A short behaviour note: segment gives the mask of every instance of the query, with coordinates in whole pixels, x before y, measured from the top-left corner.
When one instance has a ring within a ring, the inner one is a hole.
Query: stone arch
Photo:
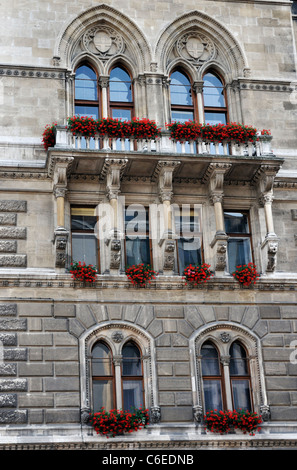
[[[158,401],[155,350],[153,337],[141,327],[125,321],[117,320],[113,321],[107,321],[94,325],[83,332],[79,338],[80,364],[81,411],[83,423],[91,410],[91,381],[90,372],[91,352],[92,348],[97,341],[103,341],[110,347],[114,361],[121,360],[122,347],[128,342],[132,341],[138,346],[141,352],[143,363],[143,372],[145,391],[145,404],[150,410],[153,415],[159,410]]]
[[[201,376],[202,378],[200,359],[201,347],[207,341],[211,341],[217,348],[221,356],[228,357],[230,346],[234,341],[240,342],[246,349],[250,362],[250,368],[251,374],[253,399],[255,410],[261,413],[265,421],[269,416],[269,407],[267,399],[260,339],[257,335],[248,328],[237,323],[227,321],[225,322],[214,322],[203,326],[194,332],[190,338],[191,363],[193,403],[194,417],[199,423],[202,419],[203,408],[202,387]]]
[[[168,25],[163,31],[160,36],[155,49],[155,59],[159,64],[161,72],[168,75],[168,71],[171,69],[171,62],[176,60],[177,56],[181,56],[193,64],[196,71],[196,80],[201,80],[201,69],[204,64],[209,62],[220,64],[221,69],[225,71],[225,80],[230,83],[234,79],[248,74],[248,65],[246,57],[239,43],[225,26],[205,13],[196,10],[186,13]]]
[[[134,65],[134,73],[142,73],[148,68],[151,61],[151,51],[148,42],[143,34],[133,21],[125,15],[113,8],[105,4],[101,4],[88,9],[70,21],[66,26],[57,39],[54,55],[54,61],[67,68],[72,70],[72,65],[76,60],[76,56],[82,53],[84,49],[87,49],[87,42],[85,35],[89,32],[90,34],[96,34],[97,28],[101,28],[107,34],[111,29],[117,37],[114,44],[118,41],[118,47],[113,47],[111,55],[122,54],[130,60]],[[109,58],[109,54],[104,55],[103,53],[93,47],[91,51],[87,50],[87,53],[94,56],[94,60],[102,60],[105,66]]]

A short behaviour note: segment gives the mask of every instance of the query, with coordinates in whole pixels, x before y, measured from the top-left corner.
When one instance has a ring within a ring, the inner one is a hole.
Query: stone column
[[[73,157],[67,156],[54,156],[49,165],[49,173],[52,178],[54,183],[53,190],[56,202],[56,227],[54,233],[54,239],[56,254],[55,265],[57,269],[61,268],[63,271],[66,265],[67,245],[69,234],[65,227],[65,200],[67,192],[67,177],[73,161]]]
[[[195,82],[194,81],[193,88],[194,92],[196,93],[198,106],[198,111],[199,123],[202,124],[205,122],[204,115],[203,95],[203,81]]]
[[[174,227],[172,223],[172,218],[171,203],[173,195],[173,187],[172,183],[173,179],[173,173],[180,164],[180,161],[159,161],[154,176],[158,178],[159,199],[163,205],[164,231],[159,240],[159,245],[163,251],[163,274],[172,275],[174,271],[175,259],[175,250],[176,246],[175,239],[176,237]]]
[[[231,168],[231,164],[227,163],[211,163],[205,176],[205,182],[208,182],[209,188],[209,200],[214,207],[214,211],[216,226],[216,232],[214,238],[211,243],[211,247],[215,249],[215,261],[214,263],[216,272],[225,272],[227,261],[227,245],[228,237],[225,232],[223,211],[224,181],[225,173]]]
[[[233,409],[232,395],[230,377],[229,364],[230,366],[230,357],[229,355],[227,356],[221,356],[220,360],[223,365],[224,384],[225,388],[226,396],[226,403],[228,411]]]
[[[111,224],[111,230],[109,234],[106,234],[105,240],[105,244],[109,249],[109,265],[107,269],[112,274],[118,274],[121,266],[122,248],[122,242],[124,235],[119,226],[119,217],[118,198],[120,191],[120,187],[121,175],[128,161],[127,159],[111,159],[107,158],[104,165],[106,173],[106,195],[111,207],[111,215],[112,219]]]
[[[259,178],[258,181],[259,206],[264,208],[266,227],[266,235],[261,245],[262,253],[262,260],[264,268],[267,272],[274,272],[276,268],[278,245],[279,238],[277,236],[274,229],[274,224],[272,210],[274,178],[280,167],[277,165],[262,165],[258,173]]]
[[[122,402],[122,384],[121,373],[122,361],[122,357],[123,356],[119,355],[113,357],[114,370],[116,394],[116,403],[115,407],[118,409],[121,409],[123,405]]]
[[[109,76],[100,76],[99,83],[101,87],[102,99],[102,116],[103,118],[107,118],[109,114],[108,111],[108,102],[107,89],[109,85]]]

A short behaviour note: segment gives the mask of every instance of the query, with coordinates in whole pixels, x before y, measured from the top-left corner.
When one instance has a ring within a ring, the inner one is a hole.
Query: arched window
[[[117,66],[112,69],[110,73],[109,86],[109,94],[110,116],[113,118],[124,120],[130,120],[133,116],[133,94],[131,77],[128,73],[122,66]]]
[[[89,66],[89,65],[85,64],[80,66],[76,69],[75,78],[75,114],[77,115],[93,117],[94,119],[98,119],[100,114],[99,112],[100,106],[100,93],[99,93],[97,76],[94,70]]]
[[[249,366],[246,352],[245,348],[238,342],[236,341],[231,344],[230,350],[230,368],[229,366],[230,373],[231,389],[234,409],[246,409],[251,410],[252,408],[250,379]]]
[[[177,70],[171,74],[170,79],[171,79],[170,86],[171,110],[171,118],[172,122],[176,121],[183,122],[195,120],[195,110],[194,103],[192,95],[192,88],[191,83],[187,75],[183,71]]]
[[[93,411],[99,411],[103,407],[106,409],[113,409],[115,404],[114,370],[111,351],[107,345],[103,342],[99,341],[93,346],[91,358],[92,372],[92,383],[93,405]]]
[[[123,403],[123,409],[127,410],[135,408],[138,408],[143,405],[144,401],[143,376],[141,354],[139,348],[132,342],[127,342],[122,349],[122,381]]]
[[[214,124],[218,124],[220,123],[225,124],[227,121],[227,107],[226,102],[225,89],[222,80],[218,76],[218,75],[212,72],[209,72],[204,75],[203,80],[203,91],[204,113],[204,119],[205,123]]]
[[[205,411],[209,411],[214,409],[221,410],[224,408],[223,395],[223,382],[222,371],[218,352],[215,346],[210,342],[205,342],[201,349],[201,362],[203,382],[204,402]]]

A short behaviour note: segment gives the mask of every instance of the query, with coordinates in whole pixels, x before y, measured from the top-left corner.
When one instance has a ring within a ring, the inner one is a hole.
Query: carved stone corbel
[[[203,420],[203,409],[201,405],[196,405],[194,406],[193,407],[193,412],[194,422],[198,424],[201,424]]]
[[[163,273],[169,274],[173,274],[175,262],[175,247],[176,245],[174,239],[175,238],[174,229],[172,222],[171,203],[173,195],[173,175],[176,168],[180,165],[180,161],[159,161],[155,171],[154,178],[158,177],[159,200],[163,203],[164,215],[164,232],[161,237],[159,244],[163,251]]]
[[[161,417],[161,408],[158,406],[152,406],[150,409],[150,421],[152,424],[156,424],[160,423]]]

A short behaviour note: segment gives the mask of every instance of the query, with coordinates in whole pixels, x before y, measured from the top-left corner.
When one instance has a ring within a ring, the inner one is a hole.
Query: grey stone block
[[[26,319],[20,319],[22,320],[8,318],[10,319],[8,319],[0,318],[0,330],[5,331],[13,330],[24,331],[27,329],[27,323]]]
[[[199,313],[197,308],[194,306],[186,306],[185,309],[185,319],[192,325],[194,329],[197,329],[204,324],[204,322]]]
[[[60,331],[68,331],[68,320],[63,318],[45,318],[43,321],[44,331],[55,331],[53,332]]]
[[[192,393],[190,392],[177,392],[175,396],[176,401],[176,405],[192,405],[193,402],[192,397]]]
[[[155,338],[163,333],[163,328],[162,321],[160,320],[155,320],[157,319],[153,320],[151,324],[149,325],[148,330],[152,335]]]
[[[179,406],[177,407],[163,406],[161,410],[161,418],[163,422],[185,422],[189,421],[192,422],[193,420],[193,411],[191,406]]]
[[[17,251],[17,242],[14,240],[0,240],[0,252],[16,253]]]
[[[5,304],[1,303],[3,304],[0,304],[0,316],[13,316],[17,315],[17,304],[9,303]]]
[[[3,346],[16,346],[17,342],[17,338],[16,333],[1,333],[0,331],[0,341]]]
[[[17,215],[13,213],[1,214],[0,212],[0,225],[6,225],[4,226],[10,225],[15,226],[17,222]]]
[[[49,346],[53,345],[53,337],[52,333],[35,332],[31,332],[29,333],[20,333],[18,337],[20,346]]]
[[[214,311],[213,307],[209,306],[199,306],[199,311],[205,323],[208,323],[216,320]]]
[[[281,333],[279,332],[286,333],[292,331],[292,329],[291,322],[288,320],[274,320],[269,322],[269,328],[271,333]]]
[[[147,328],[154,318],[154,310],[152,306],[148,305],[144,305],[141,309],[138,315],[136,320],[136,324],[143,327],[143,328]]]
[[[54,306],[54,316],[57,317],[75,317],[76,312],[76,308],[75,304],[69,304],[61,302],[62,303],[55,303]]]
[[[11,408],[16,408],[17,404],[17,395],[15,394],[10,394],[4,393],[6,394],[1,393],[0,396],[0,408],[6,407]]]
[[[267,319],[280,318],[280,307],[271,305],[269,306],[260,306],[259,309],[260,313],[260,317],[263,319]]]
[[[17,368],[15,363],[0,363],[0,376],[16,376],[17,372]]]
[[[80,421],[80,412],[78,409],[70,410],[71,409],[67,410],[57,409],[59,410],[46,410],[45,413],[45,424],[60,423],[79,423]]]
[[[4,360],[15,361],[26,361],[27,359],[27,349],[25,348],[9,348],[4,349]]]
[[[44,360],[47,361],[74,361],[78,360],[78,348],[74,347],[54,347],[50,348],[44,348]]]
[[[3,227],[0,227],[0,239],[26,239],[27,234],[26,229],[27,228],[14,227],[7,226]]]
[[[21,200],[1,200],[0,203],[0,211],[3,212],[26,212],[27,210],[27,201]]]
[[[157,366],[157,372],[159,376],[172,376],[173,374],[173,364],[169,363],[158,363]]]
[[[19,375],[20,377],[24,376],[28,377],[29,376],[39,376],[43,377],[48,376],[53,376],[53,367],[52,363],[41,363],[37,362],[35,363],[20,363],[18,369]]]
[[[165,405],[174,405],[175,403],[175,394],[172,392],[160,392],[159,397],[159,402],[160,406]]]
[[[52,303],[46,302],[26,302],[24,303],[19,303],[18,308],[19,316],[35,317],[41,317],[52,316]]]
[[[80,397],[79,393],[74,392],[64,393],[59,393],[59,392],[55,394],[55,406],[58,407],[79,407],[80,405]]]
[[[44,382],[45,387],[45,391],[66,391],[64,392],[71,391],[79,391],[79,379],[76,377],[63,377],[53,378],[45,377]]]
[[[3,267],[26,267],[27,265],[27,256],[25,255],[13,254],[9,255],[5,254],[6,255],[0,255],[0,266]]]
[[[191,383],[190,378],[180,377],[159,377],[159,390],[162,391],[166,390],[170,391],[174,391],[191,390]]]
[[[27,393],[25,394],[20,394],[19,397],[18,401],[19,403],[19,407],[26,408],[34,408],[53,407],[54,405],[54,396],[50,394],[44,395],[46,394],[34,393]]]
[[[188,361],[189,359],[189,352],[188,348],[177,348],[179,349],[171,348],[167,348],[163,347],[165,348],[158,348],[156,352],[157,360],[162,361],[170,361],[174,362],[179,361]]]
[[[184,315],[183,306],[162,305],[156,305],[154,311],[155,309],[155,313],[156,317],[161,318],[184,318]]]
[[[28,414],[27,410],[0,410],[0,423],[3,424],[27,424],[28,420]]]
[[[0,379],[0,390],[1,392],[8,391],[27,391],[27,379],[11,378],[13,379],[7,378],[5,379]]]

